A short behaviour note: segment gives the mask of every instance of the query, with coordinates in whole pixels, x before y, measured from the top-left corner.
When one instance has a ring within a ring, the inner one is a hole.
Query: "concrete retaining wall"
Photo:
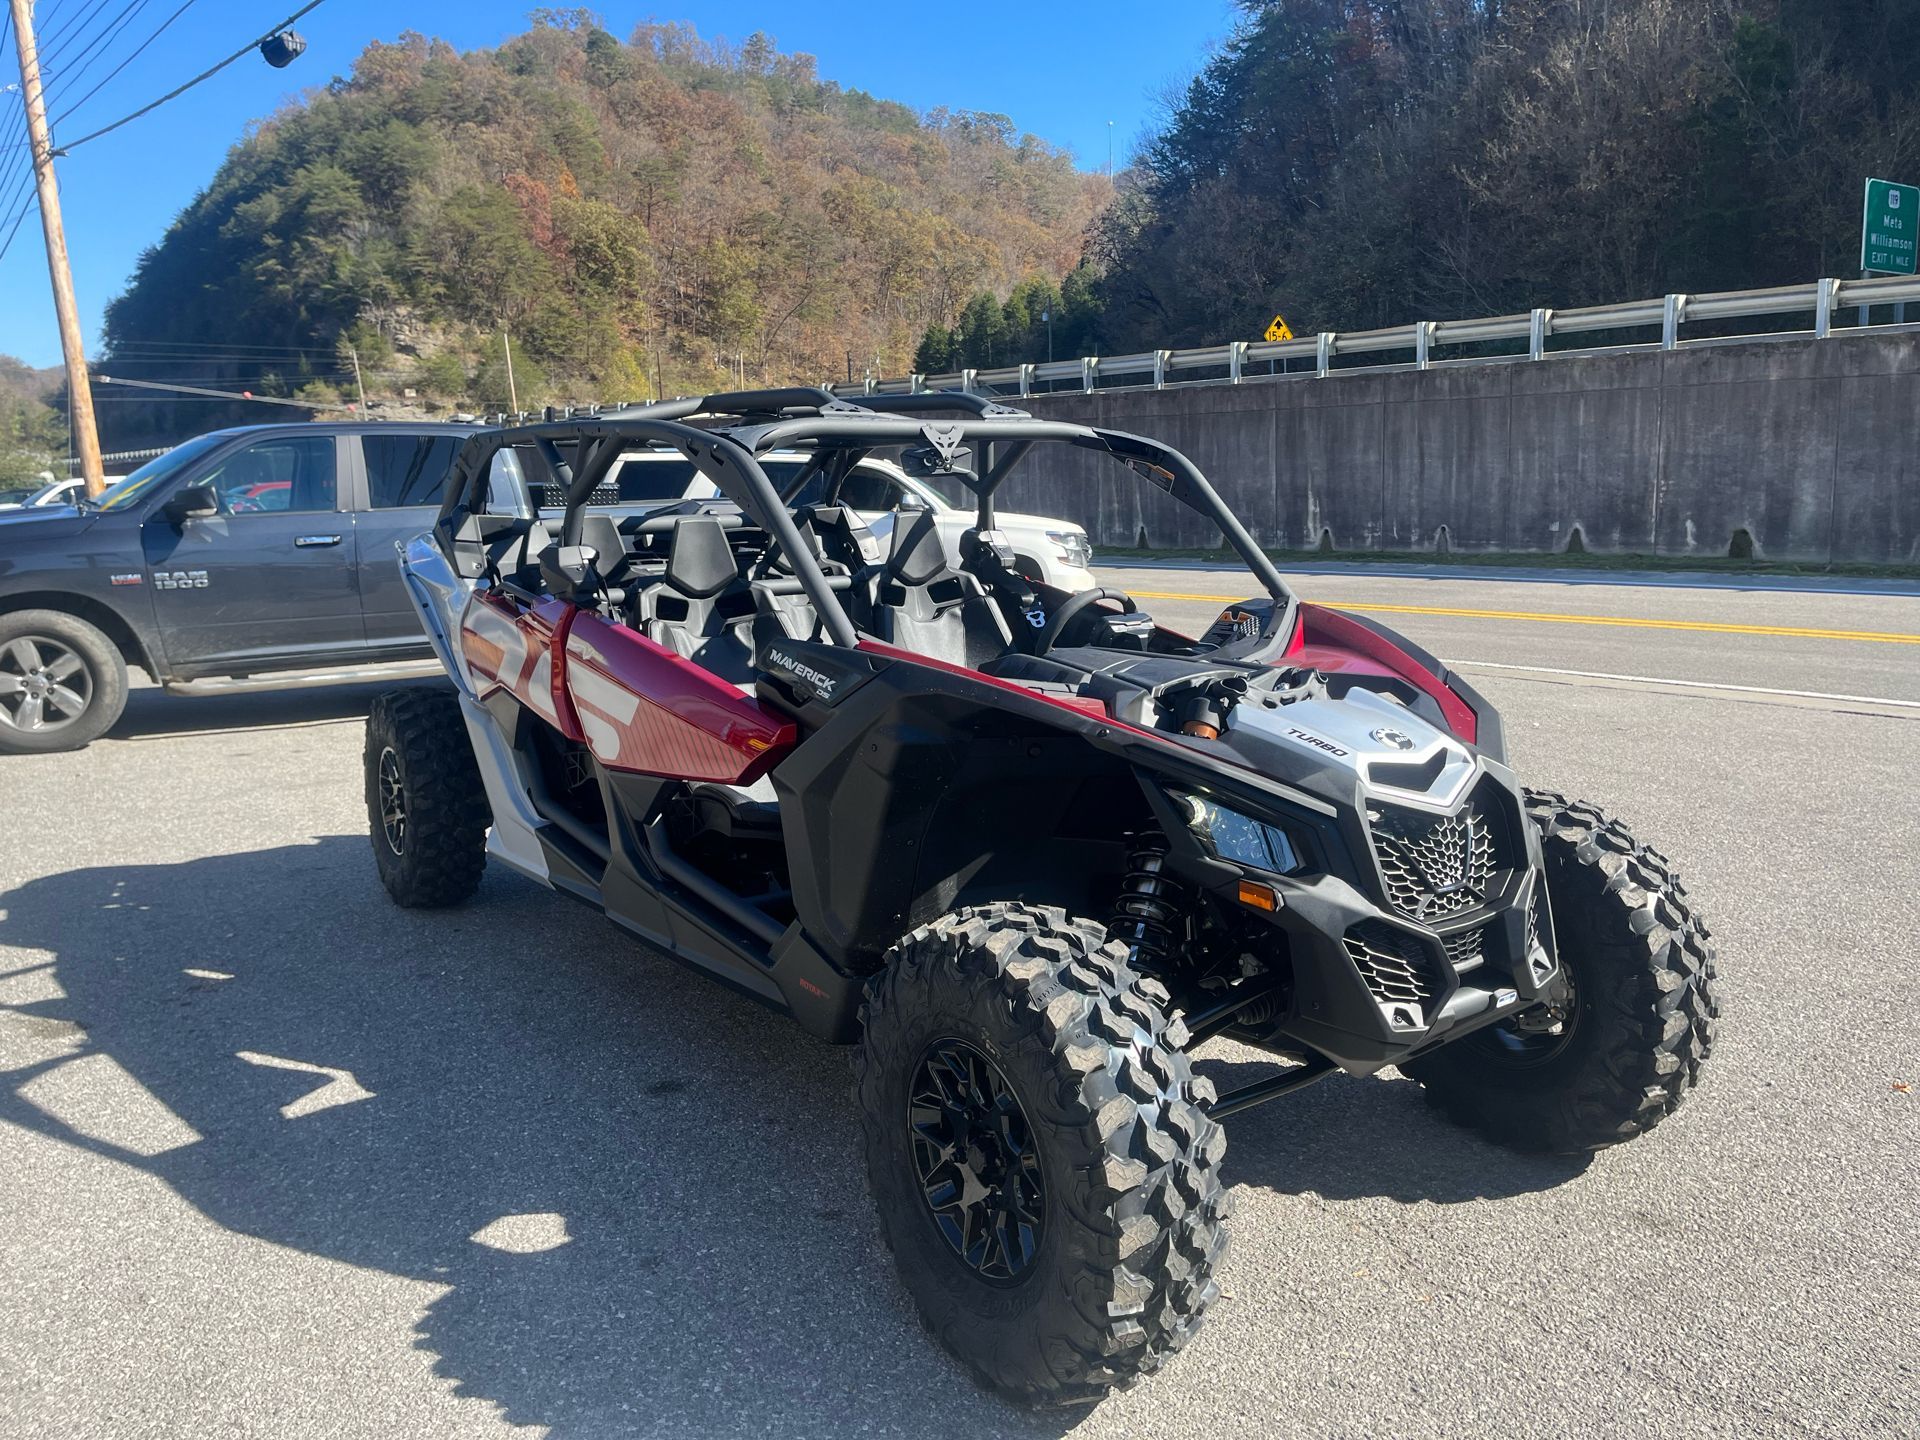
[[[1536,551],[1563,550],[1576,527],[1588,550],[1724,557],[1737,531],[1748,532],[1756,555],[1783,560],[1920,563],[1920,333],[1907,331],[1400,371],[1034,397],[1023,403],[1037,415],[1144,433],[1174,444],[1196,461],[1263,545],[1310,550],[1329,532],[1335,549]],[[1219,540],[1206,523],[1106,459],[1047,445],[1029,455],[1002,494],[1005,508],[1081,519],[1098,545],[1211,546]]]

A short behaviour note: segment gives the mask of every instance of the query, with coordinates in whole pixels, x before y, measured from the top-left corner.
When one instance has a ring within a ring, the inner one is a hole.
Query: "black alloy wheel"
[[[406,847],[407,812],[405,788],[398,756],[390,745],[382,750],[378,763],[378,800],[382,832],[388,846],[396,857],[404,855]]]
[[[994,1283],[1014,1283],[1024,1275],[1038,1250],[1044,1233],[1046,1198],[1040,1159],[1028,1119],[1006,1077],[984,1054],[962,1040],[945,1038],[935,1041],[919,1063],[910,1091],[907,1117],[916,1172],[929,1214],[949,1247],[974,1273]]]
[[[369,712],[363,758],[364,795],[371,847],[381,882],[395,902],[406,907],[439,907],[464,901],[478,889],[484,870],[490,809],[458,697],[453,690],[421,687],[391,691],[376,697]]]

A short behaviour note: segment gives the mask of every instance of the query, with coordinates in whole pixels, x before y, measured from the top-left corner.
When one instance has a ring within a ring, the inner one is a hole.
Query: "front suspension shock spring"
[[[1176,933],[1185,912],[1184,889],[1166,873],[1167,846],[1158,835],[1134,836],[1128,853],[1127,869],[1109,926],[1109,937],[1129,947],[1129,958],[1142,969],[1155,969],[1171,952],[1181,937]]]

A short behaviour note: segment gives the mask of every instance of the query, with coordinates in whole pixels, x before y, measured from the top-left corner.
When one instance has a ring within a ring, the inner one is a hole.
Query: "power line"
[[[94,377],[99,384],[178,392],[193,395],[286,406],[311,410],[333,408],[337,407],[276,397],[257,396],[205,388],[172,385],[101,375]]]
[[[129,4],[111,21],[92,46],[76,58],[74,66],[58,73],[57,82],[48,89],[47,102],[49,106],[59,97],[69,91],[113,46],[151,0],[130,0]],[[131,53],[108,77],[109,80],[151,43],[151,37]]]
[[[43,69],[55,69],[53,61],[83,35],[87,26],[112,0],[94,0],[93,8],[75,22],[52,29],[41,46]]]
[[[323,0],[310,0],[307,4],[264,34],[198,75],[146,105],[106,125],[56,149],[55,155],[67,155],[71,150],[113,131],[161,106],[261,46],[318,6]]]
[[[242,342],[208,341],[208,345],[218,345],[223,353],[258,352],[277,354],[296,354],[329,355],[333,353],[332,347],[251,344]],[[122,339],[115,342],[114,349],[163,350],[177,350],[201,353],[205,347],[191,340],[166,341],[147,341]]]
[[[193,4],[196,0],[184,0],[151,34],[128,54],[99,82],[76,102],[63,108],[56,122],[64,121],[96,95],[159,38],[181,14]],[[83,67],[73,75],[73,83],[77,83],[88,67]],[[54,92],[56,96],[66,93],[67,86],[63,85]],[[144,7],[148,0],[136,0],[136,9]]]
[[[7,231],[4,241],[0,241],[0,260],[3,260],[32,203],[33,197],[29,196],[20,206],[16,212]]]

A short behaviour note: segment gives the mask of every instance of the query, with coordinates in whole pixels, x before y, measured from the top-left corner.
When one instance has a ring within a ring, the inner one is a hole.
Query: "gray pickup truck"
[[[473,426],[389,423],[264,425],[217,431],[189,441],[127,476],[92,503],[0,514],[0,753],[77,749],[107,731],[124,708],[130,666],[164,684],[432,657],[396,564],[395,542],[430,527],[454,455]]]

